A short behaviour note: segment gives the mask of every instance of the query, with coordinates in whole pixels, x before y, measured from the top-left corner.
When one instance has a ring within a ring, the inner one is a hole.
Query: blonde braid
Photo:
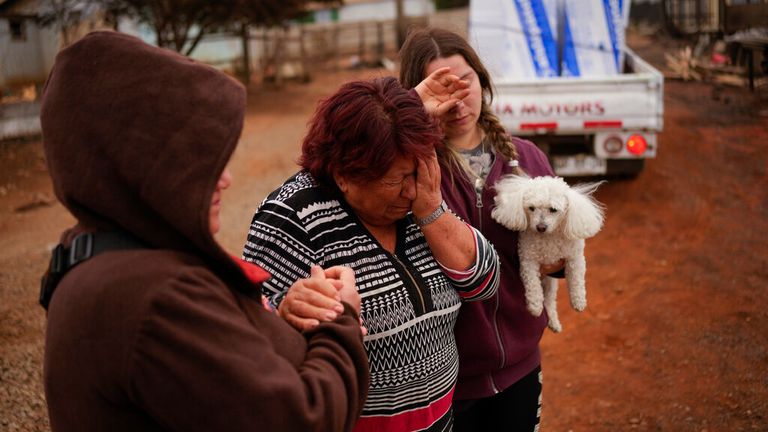
[[[488,105],[483,102],[481,113],[478,122],[485,133],[487,138],[492,145],[494,149],[501,153],[507,161],[515,160],[518,161],[518,153],[515,145],[510,136],[501,124],[498,118],[491,111]],[[518,175],[526,175],[519,165],[513,168],[513,174]]]
[[[503,156],[506,161],[519,161],[516,147],[510,136],[501,124],[498,118],[491,111],[487,104],[483,103],[478,123],[486,135],[484,139],[491,143],[493,149],[499,152]],[[467,163],[449,143],[445,138],[445,144],[442,149],[438,150],[439,159],[444,160],[449,168],[450,178],[451,184],[454,185],[454,172],[461,172],[467,180],[471,182],[477,177],[477,173],[474,173]],[[519,175],[526,175],[523,169],[519,165],[512,168],[512,174]]]

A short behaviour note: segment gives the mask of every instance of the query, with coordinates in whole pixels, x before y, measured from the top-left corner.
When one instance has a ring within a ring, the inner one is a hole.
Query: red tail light
[[[647,147],[647,143],[644,137],[640,135],[631,135],[627,141],[626,147],[629,152],[635,155],[642,155],[646,151]]]

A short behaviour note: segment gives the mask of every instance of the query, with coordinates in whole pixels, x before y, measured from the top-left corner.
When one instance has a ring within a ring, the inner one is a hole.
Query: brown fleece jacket
[[[361,411],[368,389],[368,367],[356,314],[349,307],[340,318],[302,335],[260,305],[260,287],[249,279],[209,233],[209,207],[214,188],[238,141],[246,99],[242,86],[212,68],[120,33],[96,32],[60,52],[45,88],[41,117],[47,161],[57,197],[78,220],[78,225],[62,235],[66,245],[77,232],[124,229],[149,247],[105,252],[78,265],[63,277],[49,306],[44,369],[45,391],[53,431],[199,430],[203,431],[250,430],[350,430]]]

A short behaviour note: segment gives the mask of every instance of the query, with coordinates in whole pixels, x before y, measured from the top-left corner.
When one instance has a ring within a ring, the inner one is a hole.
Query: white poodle
[[[540,277],[540,266],[565,260],[565,272],[572,307],[579,312],[586,308],[584,239],[594,236],[601,229],[604,219],[602,205],[591,196],[601,183],[584,184],[571,187],[561,178],[547,176],[534,178],[509,176],[500,180],[495,186],[497,193],[492,216],[497,222],[511,230],[521,231],[518,244],[521,278],[524,284],[527,308],[535,316],[539,316],[545,307],[549,318],[548,327],[555,332],[560,332],[562,328],[556,311],[557,280],[549,277]],[[546,287],[542,289],[542,278]]]

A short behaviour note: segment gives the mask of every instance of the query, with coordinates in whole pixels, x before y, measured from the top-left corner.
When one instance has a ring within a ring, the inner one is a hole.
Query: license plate
[[[574,176],[597,175],[604,175],[607,171],[607,161],[590,155],[577,154],[579,155],[559,156],[553,156],[552,159],[554,171],[559,176]]]

